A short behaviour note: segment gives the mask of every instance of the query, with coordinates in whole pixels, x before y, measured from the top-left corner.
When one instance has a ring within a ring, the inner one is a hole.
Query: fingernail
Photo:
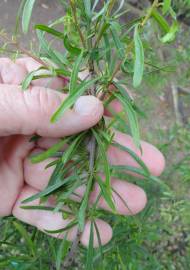
[[[100,102],[96,97],[92,96],[81,96],[76,102],[74,106],[74,110],[81,115],[85,116],[86,115],[90,115],[95,113],[96,114],[99,109],[100,105]]]

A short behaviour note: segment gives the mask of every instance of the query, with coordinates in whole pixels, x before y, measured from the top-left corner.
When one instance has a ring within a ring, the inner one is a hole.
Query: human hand
[[[91,127],[99,121],[103,114],[103,105],[98,99],[92,96],[86,96],[79,98],[72,110],[68,110],[58,122],[54,124],[50,124],[50,118],[66,96],[59,92],[45,87],[48,86],[55,90],[64,86],[64,79],[59,78],[47,79],[40,79],[32,82],[30,89],[23,92],[19,86],[27,73],[40,67],[40,65],[30,58],[23,58],[19,59],[14,63],[10,60],[6,58],[1,58],[0,61],[0,164],[0,196],[1,200],[0,209],[0,216],[6,216],[12,214],[17,218],[42,230],[56,230],[62,228],[68,224],[70,220],[63,220],[61,213],[54,213],[50,211],[34,210],[25,210],[20,207],[23,200],[37,193],[45,188],[54,168],[43,169],[52,159],[36,164],[31,164],[27,156],[48,148],[57,141],[58,138],[76,133]],[[131,183],[124,182],[117,179],[112,179],[112,186],[120,196],[119,198],[114,192],[113,197],[118,213],[124,215],[129,215],[138,213],[146,206],[146,194],[141,188]],[[142,142],[142,155],[134,145],[131,137],[121,133],[117,132],[115,136],[115,141],[130,148],[138,154],[147,166],[152,174],[158,176],[163,171],[164,165],[164,157],[155,147],[145,142]],[[138,164],[127,154],[111,146],[108,150],[108,157],[110,164],[117,165],[127,165],[138,167]],[[102,244],[106,244],[112,238],[112,230],[109,224],[99,219],[96,222],[99,231]],[[90,230],[90,221],[87,221],[80,240],[83,245],[88,245]],[[68,232],[68,239],[72,240],[76,237],[77,228],[75,227]],[[43,137],[36,142],[28,142],[32,134],[37,134]],[[99,191],[96,185],[90,199],[91,202],[95,201]],[[99,202],[99,207],[109,210],[107,205],[102,197]],[[84,192],[83,187],[76,190],[81,197]],[[95,232],[94,241],[94,246],[98,245],[97,237]],[[31,203],[33,205],[39,205],[40,201],[36,200]],[[123,203],[122,199],[127,203],[128,209]]]

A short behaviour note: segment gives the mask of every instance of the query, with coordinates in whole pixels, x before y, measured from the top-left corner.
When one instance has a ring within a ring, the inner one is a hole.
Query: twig
[[[48,68],[48,65],[42,60],[34,55],[23,47],[17,42],[12,40],[5,35],[1,33],[0,32],[0,37],[10,44],[11,45],[17,48],[17,50],[23,54],[24,54],[32,58],[39,63],[43,65],[43,66]]]
[[[158,6],[159,2],[158,0],[154,0],[153,4],[152,5],[148,11],[148,12],[141,24],[142,27],[145,25],[151,16],[154,9],[154,8]]]
[[[77,251],[80,240],[81,231],[78,229],[77,235],[75,239],[72,244],[71,249],[68,254],[63,265],[63,270],[68,269],[70,269],[71,265],[73,264],[76,252]],[[96,153],[97,145],[95,137],[92,135],[88,144],[89,160],[89,172],[91,177],[93,176],[94,170],[95,161],[96,157]],[[88,66],[89,64],[89,76],[92,78],[94,78],[96,74],[95,73],[94,64],[92,59],[89,59]],[[91,88],[90,93],[95,96],[96,94],[96,85],[94,84]],[[88,42],[88,50],[90,51],[92,48],[92,39],[89,39]]]

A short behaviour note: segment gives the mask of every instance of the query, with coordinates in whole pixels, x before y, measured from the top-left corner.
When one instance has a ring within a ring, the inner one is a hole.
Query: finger
[[[96,124],[102,116],[103,112],[103,105],[98,99],[92,96],[83,96],[79,98],[75,104],[73,109],[68,109],[60,119],[54,124],[50,123],[50,119],[53,114],[61,104],[66,97],[66,95],[53,90],[41,87],[31,87],[31,89],[23,92],[19,86],[8,85],[0,84],[0,136],[15,134],[21,134],[28,135],[36,133],[41,136],[60,137],[76,133],[89,128]]]
[[[147,201],[146,195],[143,189],[131,183],[121,181],[116,179],[111,180],[112,189],[113,187],[112,197],[116,207],[116,211],[120,214],[125,215],[132,215],[136,214],[142,210],[145,206]],[[47,186],[54,169],[52,166],[45,170],[45,168],[53,159],[49,159],[37,164],[32,164],[29,159],[26,158],[24,161],[24,174],[25,182],[34,188],[39,190],[43,190]],[[72,195],[71,198],[76,201],[80,201],[85,193],[85,186],[83,185],[76,189],[73,193],[78,195]],[[95,184],[93,192],[91,193],[90,202],[93,203],[95,202],[100,192],[99,184]],[[105,200],[101,198],[98,203],[98,207],[102,208],[106,210],[110,210]],[[36,152],[33,151],[32,154]]]
[[[53,78],[43,78],[31,81],[31,85],[37,86],[41,86],[50,88],[55,89],[61,89],[67,84],[68,80],[67,78],[61,77],[57,77]],[[31,71],[37,70],[42,66],[40,63],[29,57],[23,57],[25,58],[20,58],[16,60],[16,64],[26,69],[28,73],[33,72]],[[48,73],[48,71],[46,70],[40,70],[42,71],[37,71],[39,72],[35,75],[39,74],[39,75]]]
[[[21,206],[23,206],[22,201],[27,198],[37,193],[39,191],[29,186],[25,186],[22,191],[14,206],[13,211],[13,215],[17,218],[24,222],[32,225],[36,227],[40,230],[44,232],[47,230],[56,230],[61,229],[67,226],[73,219],[63,219],[61,213],[43,210],[30,210],[22,209]],[[96,222],[102,244],[104,245],[110,241],[112,237],[112,230],[110,226],[105,222],[103,220],[97,219]],[[85,225],[84,230],[81,235],[81,242],[84,246],[88,246],[90,235],[90,220]],[[68,240],[72,241],[75,239],[77,232],[77,227],[75,226],[69,230],[67,236]],[[37,206],[41,203],[39,199],[32,202],[23,205],[30,205]],[[94,228],[94,247],[98,247],[98,238],[96,234]],[[65,232],[60,234],[52,234],[51,236],[62,238],[65,236]]]
[[[129,148],[138,155],[146,165],[148,168],[151,174],[155,176],[159,176],[163,171],[165,166],[165,160],[163,155],[157,148],[150,144],[144,141],[141,141],[142,154],[141,152],[135,145],[131,136],[125,134],[117,131],[115,133],[114,140],[118,143],[124,146]],[[122,165],[126,166],[127,165],[135,167],[140,167],[139,165],[128,153],[124,152],[113,146],[110,146],[108,150],[108,157],[110,164],[115,165]]]
[[[30,186],[36,189],[40,190],[44,190],[47,186],[50,178],[55,168],[55,166],[53,166],[46,168],[46,166],[50,163],[57,159],[55,158],[50,158],[47,160],[40,162],[41,163],[32,164],[29,158],[25,158],[24,161],[23,166],[24,164],[24,178],[26,183]],[[30,155],[35,155],[43,151],[39,148],[36,148],[30,152]]]
[[[8,58],[0,58],[0,79],[1,77],[0,83],[8,84],[12,84],[17,85],[21,84],[23,80],[26,76],[28,72],[27,71],[25,67],[16,63],[15,63]]]
[[[42,137],[40,138],[36,141],[37,146],[40,148],[44,149],[44,150],[48,149],[54,145],[55,144],[59,142],[61,140],[57,138],[43,137]],[[62,149],[61,147],[61,150],[65,149],[65,147],[64,145]]]
[[[16,135],[18,136],[13,136],[1,138],[0,149],[1,154],[0,165],[0,217],[10,215],[12,211],[13,206],[24,183],[23,168],[23,160],[28,154],[34,146],[34,142],[29,142],[29,138],[20,136]]]

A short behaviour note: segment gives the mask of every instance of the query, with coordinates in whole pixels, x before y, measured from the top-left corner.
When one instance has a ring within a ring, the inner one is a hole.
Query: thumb
[[[37,134],[41,136],[52,137],[59,137],[76,133],[82,131],[91,127],[99,121],[103,114],[103,105],[95,96],[83,96],[79,98],[73,108],[66,111],[60,119],[59,121],[54,124],[50,123],[50,119],[53,113],[55,112],[67,95],[61,93],[47,88],[34,86],[26,91],[22,91],[20,86],[0,84],[0,136],[4,136],[16,134],[21,134],[26,135]]]

